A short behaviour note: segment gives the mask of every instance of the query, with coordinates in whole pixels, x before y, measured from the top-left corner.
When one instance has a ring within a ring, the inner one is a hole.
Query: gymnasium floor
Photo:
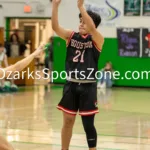
[[[60,142],[60,134],[62,123],[62,119],[61,112],[56,109],[56,106],[59,101],[61,97],[62,89],[62,85],[47,85],[49,86],[41,85],[31,87],[21,87],[20,92],[11,94],[0,94],[0,131],[3,136],[7,138],[8,141],[10,141],[16,150],[61,150]],[[96,124],[98,135],[98,150],[150,150],[150,93],[149,89],[140,89],[118,88],[114,88],[111,90],[98,90],[98,97],[100,112],[96,117]],[[88,150],[84,132],[82,126],[80,116],[78,116],[75,123],[74,134],[72,138],[70,150]]]

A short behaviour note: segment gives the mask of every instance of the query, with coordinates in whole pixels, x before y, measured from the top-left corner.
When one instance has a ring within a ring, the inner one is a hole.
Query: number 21
[[[79,58],[81,55],[81,59],[80,62],[83,63],[84,61],[84,56],[85,50],[82,52],[78,50],[76,50],[76,54],[78,54],[73,58],[73,62],[79,62]]]

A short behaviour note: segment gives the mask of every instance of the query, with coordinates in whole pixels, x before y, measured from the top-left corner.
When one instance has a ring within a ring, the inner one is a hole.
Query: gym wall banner
[[[121,23],[121,18],[123,15],[123,8],[124,0],[91,0],[93,1],[89,0],[85,0],[85,5],[86,9],[91,10],[100,14],[102,18],[102,22],[101,25],[106,26],[114,26],[119,25],[120,21]]]
[[[143,16],[150,16],[150,0],[143,0]]]
[[[143,41],[141,41],[142,45],[142,57],[150,57],[150,29],[144,28],[142,30],[142,36],[141,40]]]
[[[118,46],[119,56],[124,57],[142,57],[149,58],[150,56],[150,28],[118,28],[117,31],[118,42]]]
[[[118,46],[119,56],[124,57],[140,57],[140,29],[136,28],[118,28],[117,31],[118,42]]]
[[[124,0],[124,15],[127,16],[140,16],[141,10],[141,0]]]

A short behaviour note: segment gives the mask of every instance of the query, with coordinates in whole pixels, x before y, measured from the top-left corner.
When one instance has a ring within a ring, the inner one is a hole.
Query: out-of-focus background
[[[56,35],[52,29],[51,22],[52,1],[46,0],[0,0],[0,42],[1,46],[0,55],[0,68],[13,64],[30,55],[39,45],[44,44],[46,49],[43,53],[30,63],[20,74],[24,71],[38,72],[42,78],[38,78],[38,75],[33,73],[33,77],[28,78],[27,72],[22,78],[17,76],[14,80],[0,80],[0,134],[3,136],[14,146],[15,150],[24,150],[28,149],[39,150],[56,150],[61,149],[61,141],[60,136],[62,124],[62,113],[55,108],[62,97],[63,86],[66,80],[62,79],[61,72],[65,70],[66,42]],[[96,126],[98,134],[98,150],[150,150],[150,89],[149,91],[150,84],[149,80],[150,74],[150,0],[85,0],[85,7],[100,14],[103,21],[97,30],[105,37],[105,42],[99,60],[98,68],[101,73],[101,79],[96,80],[98,84],[97,89],[98,104],[100,112],[96,117]],[[78,17],[79,11],[77,7],[77,1],[66,0],[62,0],[59,10],[59,22],[64,28],[73,30],[78,32],[79,19]],[[75,125],[74,132],[70,148],[72,150],[88,150],[84,131],[82,125],[80,116],[78,116]],[[57,79],[52,79],[52,72],[56,71],[59,75]],[[108,70],[115,76],[106,75],[106,79],[104,81],[104,73]],[[42,71],[47,67],[47,75]]]

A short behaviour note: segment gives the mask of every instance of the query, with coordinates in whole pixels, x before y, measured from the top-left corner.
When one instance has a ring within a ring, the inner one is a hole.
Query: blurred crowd
[[[8,58],[12,58],[13,59],[21,57],[25,57],[29,56],[32,51],[31,49],[32,43],[31,41],[23,42],[20,39],[19,34],[16,29],[16,31],[13,31],[15,32],[11,34],[9,40],[5,41],[5,43],[4,44],[0,43],[0,68],[4,68],[9,66],[10,65],[8,61]],[[50,70],[52,70],[53,54],[53,37],[50,37],[45,45],[45,51],[40,56],[36,58],[35,65],[38,70],[39,68],[39,66],[44,66],[42,67],[47,68],[47,73],[50,73]],[[1,79],[0,80],[0,92],[5,92],[18,91],[18,87],[15,83],[15,80],[13,79],[13,75],[11,75],[12,80],[6,80],[5,78]]]

